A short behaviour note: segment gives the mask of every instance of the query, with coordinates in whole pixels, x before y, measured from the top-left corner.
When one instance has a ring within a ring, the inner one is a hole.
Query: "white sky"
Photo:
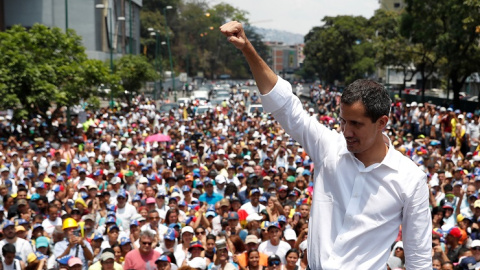
[[[221,2],[227,3],[235,7],[249,12],[248,18],[252,25],[259,27],[283,30],[294,33],[305,35],[315,26],[321,25],[321,19],[325,16],[348,15],[362,16],[369,18],[373,15],[375,10],[379,8],[379,0],[214,0],[210,2],[212,6]]]

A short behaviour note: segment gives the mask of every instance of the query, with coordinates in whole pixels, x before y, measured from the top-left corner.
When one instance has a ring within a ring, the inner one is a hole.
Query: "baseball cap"
[[[105,252],[101,255],[100,260],[104,262],[105,261],[109,260],[110,259],[115,259],[115,257],[113,253],[111,252]]]
[[[47,247],[49,246],[49,242],[47,238],[43,236],[39,237],[35,240],[36,249],[37,248],[43,247]]]
[[[122,237],[120,241],[120,246],[121,246],[131,243],[131,240],[127,237]]]
[[[268,231],[270,228],[276,228],[280,229],[281,228],[279,223],[277,222],[270,222],[267,228]]]
[[[125,190],[124,189],[120,189],[117,195],[117,197],[120,197],[127,198],[127,195]]]
[[[17,205],[27,205],[27,201],[24,199],[20,199],[19,201],[18,199]]]
[[[117,184],[121,182],[121,179],[117,176],[113,177],[110,181],[110,184],[115,185],[113,184]]]
[[[221,240],[217,240],[215,243],[216,247],[217,250],[226,249],[227,247],[226,241],[223,239],[219,239]]]
[[[196,257],[192,259],[188,261],[187,260],[187,265],[193,268],[198,269],[206,269],[206,267],[207,267],[205,258],[201,257]]]
[[[188,250],[195,248],[202,248],[200,249],[204,250],[204,248],[201,242],[202,241],[196,240],[198,241],[193,241],[191,242],[189,247]]]
[[[158,263],[156,262],[171,262],[170,258],[166,255],[162,255],[154,262]]]
[[[251,190],[250,191],[250,196],[257,193],[260,193],[260,190],[256,188],[255,188]]]
[[[258,244],[259,242],[259,240],[257,236],[255,235],[248,235],[245,240],[245,244],[253,243]]]
[[[150,204],[155,203],[155,199],[151,197],[150,197],[146,199],[146,204]]]
[[[285,240],[289,241],[292,240],[296,240],[297,238],[297,236],[294,230],[292,229],[286,229],[284,232],[284,236]]]
[[[246,222],[255,221],[260,221],[264,218],[257,213],[255,212],[247,216],[246,220],[248,221]]]
[[[470,246],[472,248],[476,247],[480,247],[480,240],[476,239],[477,240],[473,240]]]
[[[61,265],[68,265],[68,263],[69,259],[73,257],[72,255],[67,255],[56,259],[57,262]]]
[[[164,235],[164,239],[170,240],[174,241],[176,237],[176,233],[175,229],[171,228],[168,228],[165,234]]]
[[[453,207],[452,203],[448,202],[445,202],[445,203],[442,208],[446,209],[447,208],[453,209]],[[478,206],[479,208],[480,206],[480,200],[478,200]],[[476,204],[477,206],[477,200],[475,203],[475,207],[477,207]]]
[[[183,233],[188,232],[194,234],[194,231],[192,227],[190,226],[184,226],[186,227],[182,228],[181,233],[183,236]]]
[[[460,238],[462,234],[460,229],[458,227],[454,227],[452,228],[448,231],[448,235],[449,234],[457,238]]]
[[[68,266],[71,267],[72,267],[79,264],[81,265],[83,264],[80,258],[75,257],[71,257],[68,261]]]
[[[228,215],[228,220],[238,220],[239,218],[239,216],[237,212],[230,212]]]
[[[95,233],[93,239],[91,240],[104,240],[103,235],[100,233]]]
[[[230,203],[228,199],[224,198],[220,200],[220,207],[225,206],[230,207]]]
[[[292,182],[290,183],[295,182],[295,177],[293,176],[288,176],[287,178],[287,182]]]

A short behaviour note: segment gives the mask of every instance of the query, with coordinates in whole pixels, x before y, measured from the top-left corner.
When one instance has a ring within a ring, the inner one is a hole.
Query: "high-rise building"
[[[388,11],[393,11],[400,12],[405,8],[405,4],[406,5],[404,0],[379,0],[380,8]]]
[[[269,56],[267,59],[267,63],[272,69],[275,73],[281,75],[285,78],[291,78],[296,70],[297,71],[301,64],[302,64],[305,57],[303,53],[304,44],[290,45],[284,45],[283,42],[266,42],[267,47],[269,47]]]
[[[112,44],[113,52],[113,56],[130,53],[136,54],[140,53],[140,9],[142,6],[142,0],[0,0],[0,30],[3,31],[10,28],[14,25],[21,25],[28,28],[37,23],[45,25],[49,27],[58,27],[62,29],[68,28],[75,30],[76,34],[82,37],[82,43],[86,49],[87,57],[102,60],[106,60],[110,58],[110,44]]]

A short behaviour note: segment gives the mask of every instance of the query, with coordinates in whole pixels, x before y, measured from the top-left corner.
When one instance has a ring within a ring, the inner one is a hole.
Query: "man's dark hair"
[[[42,196],[39,197],[38,201],[42,201],[46,204],[48,204],[48,198],[47,197],[42,195]]]
[[[5,257],[5,255],[11,253],[15,254],[16,252],[16,250],[15,245],[11,244],[12,243],[9,243],[5,244],[2,248],[2,253]]]
[[[363,79],[359,79],[350,84],[344,91],[341,97],[341,103],[351,105],[356,102],[361,101],[365,107],[366,112],[366,116],[370,118],[372,122],[376,122],[380,117],[385,115],[388,116],[390,111],[391,103],[392,102],[387,92],[384,87],[380,84],[376,82],[369,80]]]

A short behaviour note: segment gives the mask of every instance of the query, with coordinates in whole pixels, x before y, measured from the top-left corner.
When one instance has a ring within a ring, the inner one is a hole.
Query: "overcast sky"
[[[213,5],[223,2],[227,3],[235,7],[249,12],[248,17],[252,25],[264,28],[269,28],[283,30],[290,32],[304,35],[308,33],[312,27],[317,26],[321,24],[321,19],[325,16],[348,15],[360,15],[369,18],[373,15],[374,11],[379,8],[379,4],[378,0],[214,0],[210,2]]]

